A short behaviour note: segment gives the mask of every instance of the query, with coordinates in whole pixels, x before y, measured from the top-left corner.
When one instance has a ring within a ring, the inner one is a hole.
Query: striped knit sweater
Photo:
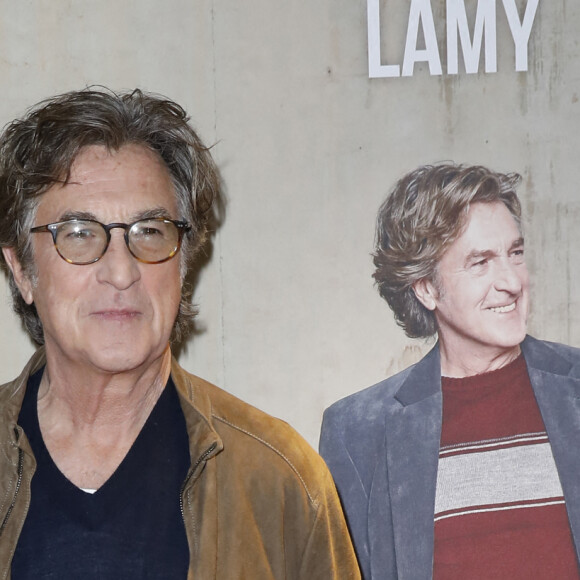
[[[439,458],[435,514],[434,579],[466,579],[580,579],[561,486],[550,445],[528,376],[524,359],[521,355],[517,360],[499,370],[463,379],[443,378],[443,425]]]

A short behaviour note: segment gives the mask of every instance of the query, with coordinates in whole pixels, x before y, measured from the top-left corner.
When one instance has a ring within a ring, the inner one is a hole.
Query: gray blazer
[[[439,349],[436,345],[420,362],[376,385],[339,401],[325,411],[319,449],[335,478],[365,580],[407,579],[420,580],[432,578],[434,534],[434,511],[442,412],[441,378]],[[537,340],[528,336],[521,345],[531,381],[547,431],[563,489],[577,555],[580,555],[580,349]]]

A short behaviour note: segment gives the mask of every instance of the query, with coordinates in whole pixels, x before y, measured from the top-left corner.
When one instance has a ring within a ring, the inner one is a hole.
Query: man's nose
[[[113,229],[111,232],[111,237],[109,245],[105,253],[95,265],[98,269],[97,278],[99,282],[110,284],[119,290],[124,290],[128,288],[138,280],[139,280],[141,275],[138,262],[130,252],[125,242],[123,229]]]
[[[522,277],[520,272],[525,266],[521,264],[515,264],[511,262],[509,257],[497,261],[497,270],[495,278],[495,286],[498,291],[505,291],[514,294],[518,294],[522,288]]]

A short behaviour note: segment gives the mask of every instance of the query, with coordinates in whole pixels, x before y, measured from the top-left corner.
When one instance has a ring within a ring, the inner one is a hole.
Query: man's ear
[[[16,254],[15,248],[11,247],[3,247],[2,252],[7,263],[13,275],[16,284],[25,302],[30,305],[34,301],[33,297],[32,284],[29,278],[25,273]]]
[[[434,311],[437,303],[438,293],[432,282],[426,278],[423,278],[413,284],[412,288],[417,298],[425,308],[431,311]]]

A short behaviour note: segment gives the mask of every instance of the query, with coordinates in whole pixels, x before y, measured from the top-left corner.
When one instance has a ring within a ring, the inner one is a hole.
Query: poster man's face
[[[525,337],[529,300],[529,278],[524,256],[524,244],[520,229],[504,203],[474,203],[469,212],[467,225],[463,233],[448,249],[439,263],[438,272],[438,285],[429,284],[429,291],[423,301],[426,307],[434,311],[438,324],[438,334],[443,345],[454,352],[457,357],[467,356],[495,357],[518,346]]]

